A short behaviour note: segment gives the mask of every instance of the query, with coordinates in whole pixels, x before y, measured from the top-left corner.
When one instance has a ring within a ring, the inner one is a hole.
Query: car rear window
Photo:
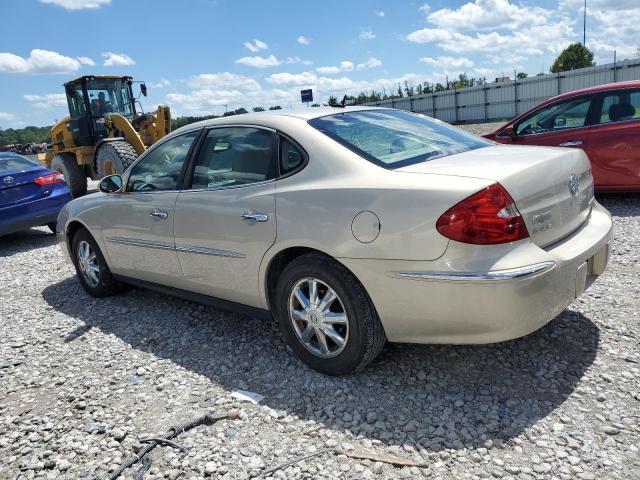
[[[353,112],[343,112],[314,119],[308,122],[315,128],[346,147],[375,164],[391,169],[492,145],[490,142],[425,116],[397,110],[365,110]]]
[[[0,156],[0,173],[33,168],[37,164],[23,157],[19,156],[12,156]]]

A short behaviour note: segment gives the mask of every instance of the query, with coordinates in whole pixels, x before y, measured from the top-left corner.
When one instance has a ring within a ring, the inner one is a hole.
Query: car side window
[[[128,180],[127,191],[140,192],[177,190],[179,177],[191,146],[200,132],[196,131],[175,137],[162,143],[152,150],[134,166]]]
[[[274,160],[275,134],[268,130],[250,127],[223,127],[209,130],[199,152],[195,166],[191,189],[217,189],[232,186],[245,185],[275,178],[275,164]]]
[[[305,160],[304,153],[289,140],[281,136],[280,145],[280,155],[279,162],[280,174],[284,175],[300,167]]]
[[[640,91],[629,91],[621,90],[607,95],[603,97],[600,118],[600,124],[640,119]]]
[[[537,134],[558,131],[573,128],[578,128],[585,125],[587,117],[592,101],[592,97],[584,98],[571,99],[546,106],[520,121],[515,129],[517,135],[524,135]]]

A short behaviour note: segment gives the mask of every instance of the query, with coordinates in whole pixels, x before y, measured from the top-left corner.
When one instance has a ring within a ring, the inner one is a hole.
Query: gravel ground
[[[356,479],[442,478],[593,479],[640,478],[640,361],[638,323],[640,308],[640,195],[601,196],[600,200],[615,216],[616,233],[609,269],[582,297],[541,330],[522,339],[487,346],[454,346],[388,345],[378,359],[362,373],[344,378],[328,378],[308,369],[290,354],[273,324],[137,289],[105,300],[93,300],[82,291],[55,240],[45,229],[34,229],[0,239],[0,479],[59,478],[101,478],[142,446],[139,439],[164,433],[171,427],[209,412],[240,408],[240,418],[197,427],[174,439],[189,452],[158,446],[149,456],[153,463],[145,478],[194,479],[204,478],[247,479],[282,463],[325,450],[332,450],[271,474],[273,478]],[[353,452],[390,455],[415,461],[420,467],[397,467],[383,462],[353,458]],[[238,388],[265,395],[259,405],[237,400],[230,395]],[[120,478],[133,478],[137,465]]]

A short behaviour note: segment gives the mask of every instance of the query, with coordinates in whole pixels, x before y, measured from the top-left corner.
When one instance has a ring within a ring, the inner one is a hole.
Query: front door
[[[595,186],[601,188],[640,189],[640,89],[620,89],[602,95],[599,121],[591,129],[588,141],[587,152],[592,164]]]
[[[588,95],[564,100],[545,106],[519,121],[514,127],[515,136],[511,143],[518,145],[531,145],[568,147],[586,149],[590,123],[593,110],[593,99],[592,95]]]
[[[175,211],[175,240],[178,258],[184,275],[185,288],[199,293],[253,306],[261,306],[258,276],[262,258],[276,238],[275,194],[275,134],[272,130],[253,127],[222,127],[209,130],[203,142],[192,170],[191,189],[179,193]]]
[[[109,258],[109,265],[114,273],[160,284],[174,286],[180,283],[182,275],[175,248],[174,235],[174,222],[175,206],[183,176],[187,157],[199,131],[174,137],[156,146],[141,158],[133,167],[128,179],[125,192],[108,194],[100,208],[104,226],[102,234]]]

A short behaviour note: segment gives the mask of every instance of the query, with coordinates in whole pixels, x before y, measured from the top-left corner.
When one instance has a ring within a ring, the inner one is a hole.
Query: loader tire
[[[96,164],[98,173],[101,178],[110,175],[119,174],[123,174],[126,170],[136,159],[138,155],[132,146],[128,142],[119,140],[102,143],[99,148],[96,158]]]
[[[73,198],[76,198],[87,194],[87,178],[84,168],[77,163],[75,155],[71,153],[60,153],[53,158],[51,165],[52,169],[62,173]]]

